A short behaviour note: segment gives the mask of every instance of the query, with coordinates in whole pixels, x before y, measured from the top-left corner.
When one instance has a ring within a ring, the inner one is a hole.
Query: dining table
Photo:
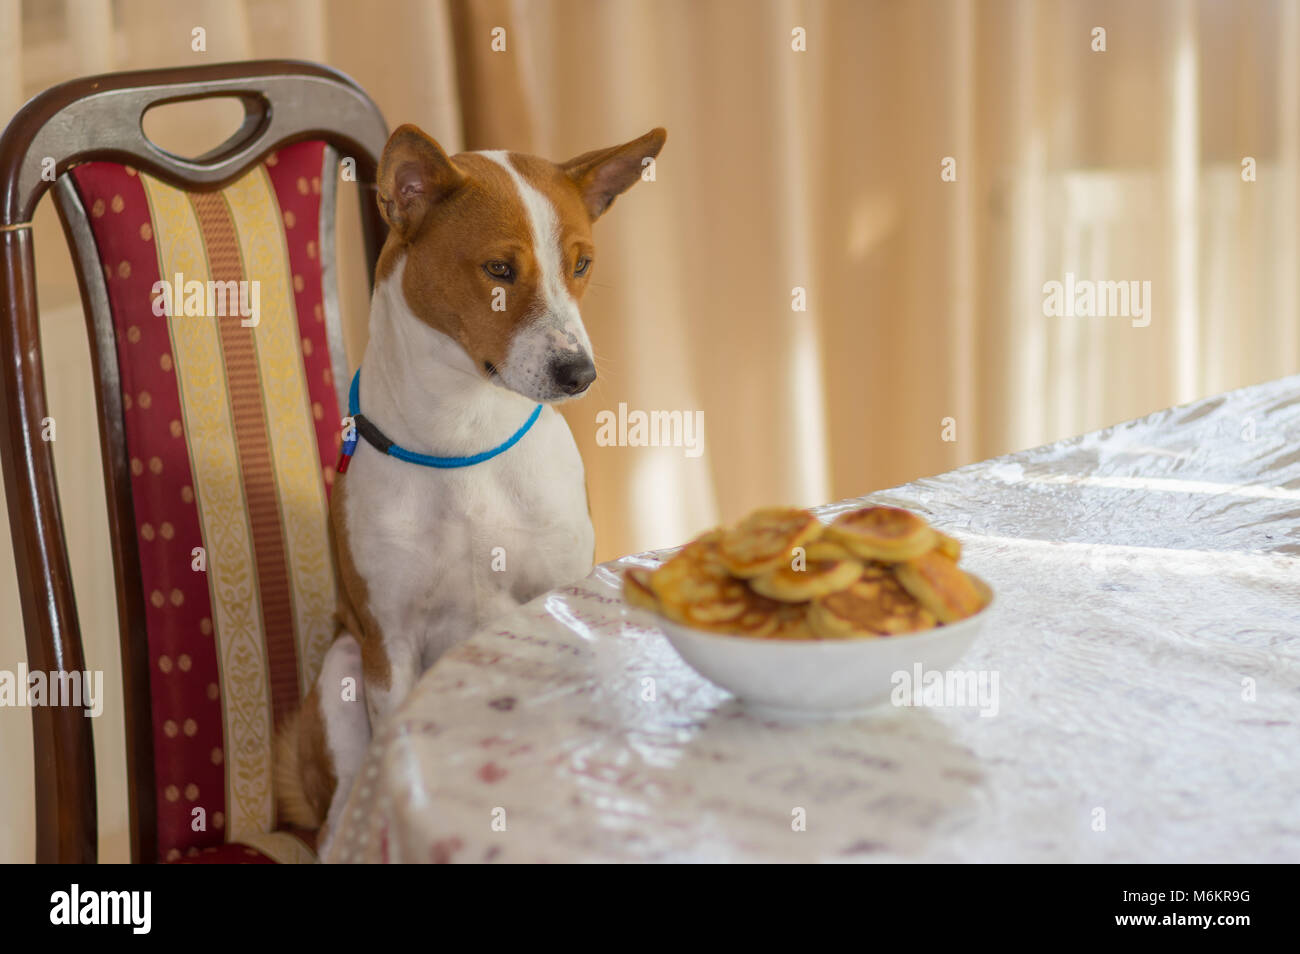
[[[997,688],[991,704],[882,704],[858,719],[790,722],[764,717],[694,671],[676,653],[650,613],[625,605],[620,588],[626,567],[656,567],[674,551],[639,553],[597,566],[588,577],[538,596],[444,654],[376,733],[323,859],[333,862],[1300,862],[1300,375],[1220,394],[1096,431],[813,509],[824,522],[865,504],[907,507],[962,543],[962,565],[988,582],[996,596],[979,636],[955,667],[983,675]]]

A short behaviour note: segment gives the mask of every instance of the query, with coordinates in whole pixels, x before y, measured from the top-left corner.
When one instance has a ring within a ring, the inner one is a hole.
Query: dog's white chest
[[[591,569],[594,536],[587,508],[582,462],[563,416],[545,407],[540,419],[518,444],[494,459],[465,468],[435,469],[396,460],[361,442],[345,477],[357,490],[346,495],[343,514],[356,566],[365,580],[369,604],[387,644],[405,644],[418,652],[423,667],[503,612],[555,586],[585,576]]]

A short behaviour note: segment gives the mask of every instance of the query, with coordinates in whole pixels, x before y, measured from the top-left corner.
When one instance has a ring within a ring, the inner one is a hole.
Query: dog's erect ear
[[[647,160],[656,157],[666,141],[666,129],[656,128],[640,137],[624,144],[583,154],[564,163],[560,166],[575,183],[581,192],[590,217],[594,221],[613,203],[617,196],[628,189],[642,176]]]
[[[378,202],[381,213],[389,226],[405,240],[412,238],[425,220],[434,203],[464,183],[466,177],[451,161],[438,143],[414,125],[407,124],[401,126],[392,133],[383,151],[378,174]]]

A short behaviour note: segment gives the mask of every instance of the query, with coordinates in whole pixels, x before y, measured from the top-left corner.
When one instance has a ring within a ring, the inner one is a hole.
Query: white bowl
[[[681,657],[702,676],[732,693],[758,715],[789,721],[856,718],[889,701],[896,684],[895,673],[906,672],[910,680],[918,663],[924,672],[945,669],[962,657],[980,632],[992,604],[992,591],[976,577],[977,584],[986,594],[986,605],[980,612],[964,620],[915,633],[875,638],[811,640],[780,640],[712,633],[686,627],[653,613],[655,622]]]

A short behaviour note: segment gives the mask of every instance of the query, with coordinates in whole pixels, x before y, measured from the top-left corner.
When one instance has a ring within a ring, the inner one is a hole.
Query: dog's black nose
[[[584,354],[556,359],[551,366],[552,377],[557,387],[566,395],[578,395],[585,391],[596,378],[597,372],[591,359]]]

